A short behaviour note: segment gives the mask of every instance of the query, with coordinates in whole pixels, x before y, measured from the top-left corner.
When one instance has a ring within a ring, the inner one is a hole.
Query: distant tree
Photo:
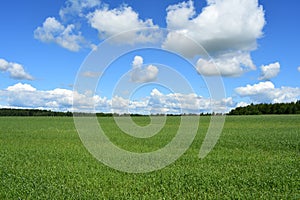
[[[0,108],[0,116],[73,116],[73,113],[69,112],[56,112],[49,110],[31,109],[20,109],[4,108]]]
[[[243,107],[238,107],[234,109],[233,109],[227,114],[230,115],[250,115],[269,114],[300,114],[300,100],[297,100],[299,101],[288,103],[284,103],[264,104],[266,103],[260,104],[253,104],[253,103],[247,106]]]

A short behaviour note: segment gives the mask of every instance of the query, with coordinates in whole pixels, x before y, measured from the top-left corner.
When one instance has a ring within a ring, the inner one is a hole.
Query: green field
[[[200,117],[200,127],[196,138],[188,151],[174,163],[161,170],[143,174],[131,174],[117,171],[106,166],[99,162],[85,149],[80,140],[71,117],[0,117],[0,124],[0,168],[1,178],[0,199],[260,199],[300,199],[300,115],[271,116],[228,116],[221,137],[212,152],[202,160],[197,157],[209,123],[209,117]],[[169,142],[175,134],[178,127],[179,117],[168,117],[166,126],[159,134],[149,139],[136,139],[122,133],[115,124],[113,118],[104,117],[98,119],[109,137],[116,144],[125,149],[138,152],[151,151],[161,148]],[[137,117],[133,120],[140,125],[146,125],[150,119],[146,117]]]

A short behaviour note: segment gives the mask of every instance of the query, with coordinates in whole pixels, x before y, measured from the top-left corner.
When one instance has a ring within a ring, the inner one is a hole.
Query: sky
[[[137,0],[59,0],[29,0],[25,1],[13,0],[1,1],[0,14],[0,108],[35,108],[59,111],[73,111],[133,113],[180,113],[227,112],[233,108],[254,103],[271,103],[292,102],[300,99],[300,25],[299,0],[276,1],[260,0],[200,0],[196,1],[160,0],[147,1]]]

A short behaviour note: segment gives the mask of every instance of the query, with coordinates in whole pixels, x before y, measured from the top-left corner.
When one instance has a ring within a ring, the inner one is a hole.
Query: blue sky
[[[2,2],[0,9],[1,36],[0,41],[0,107],[39,108],[65,111],[72,110],[73,94],[77,107],[73,110],[92,110],[111,112],[137,112],[141,113],[158,112],[174,113],[179,112],[196,112],[216,111],[225,112],[234,107],[251,103],[267,103],[288,102],[300,99],[300,59],[299,55],[300,15],[298,11],[300,4],[298,0],[277,1],[257,0],[212,0],[202,1],[155,0],[151,1],[123,0],[106,1],[94,0],[67,0],[63,1],[43,0],[33,0],[23,1],[11,0]],[[132,41],[131,51],[113,60],[104,73],[104,66],[98,66],[102,61],[92,61],[94,55],[95,59],[104,52],[101,46],[110,38],[125,31],[131,31],[129,35],[121,34],[112,45],[113,49]],[[73,85],[80,84],[78,80],[89,81],[97,85],[95,92],[92,87],[73,93]],[[210,86],[220,90],[224,87],[226,95],[215,95],[210,93],[204,79],[213,84],[221,80],[225,85]],[[191,39],[204,48],[210,57],[194,49],[190,44]],[[136,49],[154,41],[159,49]],[[191,85],[192,90],[190,91],[184,81]],[[150,28],[142,32],[135,29]],[[88,66],[91,62],[95,63],[94,67]],[[184,77],[182,81],[177,75]]]

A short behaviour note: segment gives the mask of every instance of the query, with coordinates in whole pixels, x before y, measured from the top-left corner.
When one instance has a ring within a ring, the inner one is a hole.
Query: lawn
[[[135,174],[120,172],[109,167],[96,160],[85,148],[80,140],[71,117],[0,117],[0,169],[1,177],[0,199],[159,199],[296,199],[300,199],[300,115],[270,115],[268,116],[227,116],[222,134],[215,148],[203,159],[198,158],[200,148],[209,124],[209,117],[200,117],[199,129],[194,141],[186,153],[175,162],[161,170],[148,173]],[[180,117],[168,117],[165,127],[156,135],[147,139],[137,139],[122,133],[111,117],[102,117],[98,120],[108,136],[115,144],[124,149],[137,152],[150,152],[161,148],[169,142],[177,132]],[[135,117],[134,121],[138,124],[145,125],[150,122],[148,117]]]

